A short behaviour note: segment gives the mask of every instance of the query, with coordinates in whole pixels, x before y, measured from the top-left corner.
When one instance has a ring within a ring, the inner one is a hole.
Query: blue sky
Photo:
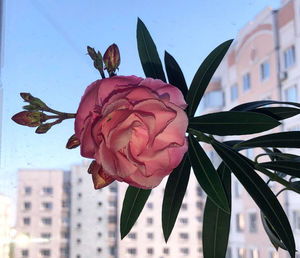
[[[225,40],[237,37],[238,31],[266,6],[279,8],[280,0],[227,1],[217,0],[160,1],[156,0],[130,1],[71,0],[60,1],[48,0],[6,0],[5,9],[5,29],[4,62],[2,76],[4,100],[3,110],[0,176],[0,193],[14,195],[16,188],[16,172],[18,168],[56,168],[69,169],[71,164],[82,162],[78,150],[66,150],[65,146],[67,139],[74,133],[72,120],[53,127],[46,135],[37,135],[32,128],[21,127],[11,121],[10,117],[21,110],[23,103],[19,96],[19,92],[29,92],[45,101],[50,107],[67,112],[76,112],[80,99],[87,85],[99,78],[98,72],[94,69],[91,61],[86,54],[86,46],[89,45],[98,49],[103,53],[110,44],[115,43],[120,47],[121,57],[120,75],[131,75],[144,76],[139,61],[135,39],[137,17],[141,18],[149,29],[162,57],[165,49],[178,60],[189,84],[201,62],[212,49]]]

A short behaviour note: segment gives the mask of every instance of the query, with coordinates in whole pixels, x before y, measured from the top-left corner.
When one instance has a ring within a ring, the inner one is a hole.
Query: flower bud
[[[88,173],[92,174],[92,177],[95,189],[99,189],[104,187],[112,183],[115,179],[113,178],[109,175],[105,173],[104,172],[102,166],[100,165],[94,160],[90,165],[88,169]]]
[[[46,108],[47,107],[45,103],[38,98],[34,97],[29,93],[20,93],[20,96],[25,100],[23,101],[28,102],[33,105],[40,109]]]
[[[103,57],[103,60],[106,68],[110,76],[110,77],[116,74],[115,73],[115,72],[118,68],[120,64],[120,55],[118,47],[116,44],[112,44],[106,51]]]
[[[52,124],[50,123],[45,123],[47,124],[42,124],[36,129],[35,133],[39,134],[43,134],[47,132],[52,126]]]
[[[27,111],[23,111],[14,115],[12,118],[13,121],[21,125],[32,127],[34,127],[39,126],[42,122],[46,120],[46,115],[41,112],[33,112]]]
[[[72,149],[77,147],[80,146],[80,142],[78,138],[77,138],[75,134],[71,136],[68,141],[66,145],[67,150],[68,149]]]
[[[31,105],[27,105],[23,106],[23,110],[24,109],[28,111],[38,111],[39,109],[39,107],[35,105],[29,104]]]
[[[98,57],[96,52],[95,49],[89,46],[87,46],[87,49],[88,53],[92,60],[96,60],[97,58]]]

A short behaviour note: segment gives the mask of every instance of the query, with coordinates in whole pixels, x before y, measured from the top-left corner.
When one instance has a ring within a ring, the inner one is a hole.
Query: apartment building
[[[193,257],[194,258],[203,257],[202,250],[202,227],[204,200],[204,194],[192,172],[191,174],[189,184],[173,231],[167,243],[165,243],[162,230],[161,221],[161,209],[164,191],[167,179],[164,179],[160,185],[153,189],[146,204],[137,221],[128,235],[122,240],[119,239],[118,249],[119,247],[119,257],[130,258],[136,257],[171,258]],[[118,206],[122,207],[123,200],[128,184],[119,183],[119,202]],[[119,210],[119,218],[121,210]]]
[[[117,239],[119,238],[118,231],[118,221],[117,212],[118,208],[117,203],[118,197],[118,186],[116,182],[113,183],[103,189],[95,190],[93,185],[92,178],[88,173],[89,162],[84,162],[86,163],[72,166],[71,171],[71,216],[70,239],[70,258],[95,258],[97,257],[114,258],[118,257],[118,246]]]
[[[70,186],[70,173],[60,170],[20,170],[18,174],[17,213],[16,229],[15,258],[28,258],[26,257],[46,258],[50,257],[57,258],[69,258],[69,230]]]
[[[12,202],[10,198],[0,194],[0,257],[3,258],[9,258],[10,253],[11,235],[10,236],[12,221],[11,222],[12,215]]]
[[[255,100],[275,100],[300,102],[299,94],[300,76],[300,0],[291,0],[289,1],[282,1],[281,6],[277,11],[268,7],[263,10],[241,30],[237,38],[228,52],[210,83],[204,97],[203,105],[205,113],[230,109],[239,104]],[[232,216],[229,248],[227,258],[265,258],[290,257],[287,252],[281,251],[277,253],[265,234],[261,223],[259,210],[238,181],[234,176],[232,180],[233,198]],[[297,249],[300,249],[300,206],[299,196],[291,192],[286,191],[278,196],[289,218],[294,232]],[[272,131],[289,130],[300,130],[300,125],[299,116],[286,120],[281,127]],[[250,158],[254,158],[258,150],[248,150],[243,153]],[[213,159],[218,157],[207,145],[207,149]],[[278,185],[272,184],[272,190],[276,193],[281,189]],[[221,140],[231,139],[231,137],[226,137]],[[287,150],[291,152],[298,150]]]

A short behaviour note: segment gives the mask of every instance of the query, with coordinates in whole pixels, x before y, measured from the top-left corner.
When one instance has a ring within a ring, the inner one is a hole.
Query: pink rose
[[[158,185],[165,176],[170,174],[180,163],[184,154],[187,150],[187,141],[185,136],[188,120],[185,112],[186,104],[181,92],[175,87],[162,81],[149,78],[144,79],[134,76],[115,76],[110,78],[94,81],[85,91],[78,109],[75,122],[75,133],[81,144],[81,156],[95,159],[100,168],[97,173],[103,173],[119,181],[123,181],[133,186],[146,189],[152,188]]]

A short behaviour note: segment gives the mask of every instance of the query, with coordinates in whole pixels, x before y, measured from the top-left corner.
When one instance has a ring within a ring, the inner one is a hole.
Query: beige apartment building
[[[12,216],[12,202],[10,198],[0,194],[0,257],[3,258],[9,258],[10,252],[11,236]]]
[[[263,10],[241,30],[237,38],[232,45],[213,78],[205,94],[203,105],[205,113],[230,109],[235,106],[242,103],[257,100],[275,100],[300,102],[299,94],[300,76],[300,0],[295,0],[281,1],[281,7],[276,11],[268,7]],[[290,257],[284,250],[277,253],[264,232],[261,222],[258,208],[234,176],[232,182],[232,194],[233,202],[229,246],[227,258],[285,258]],[[300,200],[299,195],[286,191],[281,194],[279,198],[290,220],[294,233],[297,249],[300,249]],[[274,131],[283,130],[300,130],[300,124],[299,115],[297,117],[286,120],[282,126]],[[257,150],[247,150],[244,154],[251,158],[255,157]],[[206,147],[214,161],[218,163],[218,157],[212,150]],[[271,189],[276,193],[281,189],[274,183]],[[221,140],[231,139],[229,136]],[[287,150],[291,152],[296,150]],[[300,257],[298,253],[296,258]]]
[[[69,258],[69,240],[70,184],[70,173],[60,170],[20,170],[18,174],[17,212],[16,229],[15,254],[14,258]]]

